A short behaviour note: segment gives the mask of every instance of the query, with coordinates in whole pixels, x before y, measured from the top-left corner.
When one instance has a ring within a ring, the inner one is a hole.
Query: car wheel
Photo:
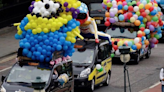
[[[93,92],[95,87],[95,83],[94,78],[91,82],[91,84],[89,88],[90,91]]]
[[[139,64],[140,58],[140,54],[138,53],[134,61],[136,61],[133,63],[138,64]]]
[[[107,78],[104,84],[106,86],[110,85],[109,84],[111,75],[108,73]]]
[[[151,50],[149,46],[147,53],[146,52],[145,56],[147,59],[149,58],[151,54]]]

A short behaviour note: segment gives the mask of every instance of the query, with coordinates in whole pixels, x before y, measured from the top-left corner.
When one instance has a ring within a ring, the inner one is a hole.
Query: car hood
[[[88,65],[90,64],[84,65],[86,64],[82,65],[84,64],[73,64],[73,69],[74,75],[77,75],[81,73],[81,71],[82,71],[90,66]]]
[[[6,92],[18,92],[16,91],[20,92],[34,92],[34,89],[26,86],[21,85],[23,86],[17,85],[12,85],[4,82],[2,85],[6,90]],[[19,90],[20,90],[21,91],[19,91]]]

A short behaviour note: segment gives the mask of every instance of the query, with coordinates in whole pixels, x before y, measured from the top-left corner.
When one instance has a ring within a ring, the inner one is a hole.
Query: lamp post
[[[126,46],[122,45],[124,46],[119,47],[119,50],[121,54],[120,56],[120,60],[124,63],[124,92],[126,92],[126,73],[128,77],[129,88],[129,91],[131,92],[130,82],[128,70],[126,66],[126,63],[129,62],[130,58],[129,52],[130,54],[130,47]]]

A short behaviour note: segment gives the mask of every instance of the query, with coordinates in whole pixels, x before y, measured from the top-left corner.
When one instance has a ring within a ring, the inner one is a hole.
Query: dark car
[[[73,76],[72,61],[69,61],[66,63],[59,64],[52,66],[46,63],[37,63],[26,61],[27,62],[26,64],[23,60],[22,62],[16,62],[13,66],[11,70],[7,76],[2,76],[2,82],[3,82],[0,89],[1,92],[34,92],[37,90],[42,90],[39,92],[69,92],[72,90],[74,83]],[[60,84],[59,80],[56,79],[59,78],[60,74],[61,76],[63,74],[67,74],[69,79],[68,82],[63,85]],[[55,75],[54,72],[55,70],[58,74]]]
[[[90,3],[89,6],[90,13],[90,17],[94,18],[97,24],[99,32],[100,31],[105,31],[106,27],[104,24],[105,22],[105,8],[104,10],[101,3],[97,3],[93,2],[95,3]]]
[[[29,13],[28,8],[33,0],[0,0],[0,21],[1,19],[0,24],[0,28],[10,25],[10,24],[18,22],[22,20],[26,15],[27,14]]]
[[[91,40],[87,41],[77,41],[75,45],[78,45],[83,47],[78,47],[72,57],[73,62],[73,66],[75,89],[80,88],[87,88],[91,91],[93,91],[95,86],[96,86],[103,83],[104,85],[108,85],[109,83],[110,78],[111,74],[111,68],[112,64],[110,55],[111,49],[108,41],[100,41],[100,44],[96,44],[94,40],[90,41]],[[97,64],[101,65],[103,67],[103,71],[97,71],[96,68]]]

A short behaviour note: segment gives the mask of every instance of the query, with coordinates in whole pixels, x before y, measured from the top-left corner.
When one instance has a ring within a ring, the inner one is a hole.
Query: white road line
[[[162,82],[158,82],[153,85],[148,88],[153,88],[161,83]]]
[[[11,68],[11,67],[12,66],[8,67],[2,70],[0,70],[0,72],[3,72]]]

